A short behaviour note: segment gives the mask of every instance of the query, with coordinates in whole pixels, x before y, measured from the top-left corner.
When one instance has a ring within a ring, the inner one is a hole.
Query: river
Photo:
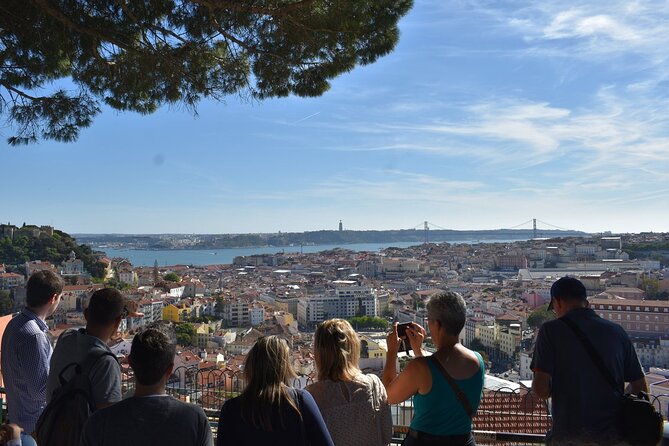
[[[275,247],[270,246],[262,247],[232,248],[206,250],[208,249],[159,250],[123,249],[115,249],[104,247],[94,248],[103,251],[110,257],[116,257],[127,258],[134,266],[153,266],[156,260],[160,266],[173,265],[198,265],[231,264],[236,256],[245,256],[257,254],[292,253],[312,253],[339,248],[355,251],[366,251],[375,252],[388,247],[404,248],[421,244],[414,242],[388,242],[386,243],[368,243],[337,245],[322,245]],[[464,241],[460,240],[453,243],[465,243],[469,244],[482,242],[489,243],[503,243],[517,241],[521,241],[519,238],[512,240],[472,240]]]

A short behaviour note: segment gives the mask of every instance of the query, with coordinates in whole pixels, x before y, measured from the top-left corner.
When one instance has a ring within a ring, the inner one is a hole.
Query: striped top
[[[10,421],[22,427],[26,433],[33,433],[38,419],[46,404],[46,388],[50,358],[53,351],[46,323],[42,320],[32,311],[26,308],[8,323],[2,339],[2,373],[6,390],[7,399],[8,415]]]

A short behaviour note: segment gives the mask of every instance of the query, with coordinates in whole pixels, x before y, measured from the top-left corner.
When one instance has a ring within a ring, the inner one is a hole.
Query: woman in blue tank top
[[[437,351],[429,357],[423,357],[421,347],[427,332],[420,325],[413,323],[406,330],[406,336],[416,356],[398,376],[396,372],[397,353],[401,343],[396,324],[387,337],[388,353],[383,376],[390,404],[395,404],[413,397],[414,415],[404,445],[409,446],[437,445],[442,446],[474,446],[475,442],[472,433],[472,417],[480,404],[484,378],[484,362],[479,354],[468,349],[459,343],[459,335],[465,324],[466,310],[464,299],[458,294],[451,291],[432,295],[427,303],[428,329]]]

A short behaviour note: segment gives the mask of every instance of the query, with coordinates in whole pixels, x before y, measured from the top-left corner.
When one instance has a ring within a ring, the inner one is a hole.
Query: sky
[[[70,233],[223,233],[286,232],[336,229],[341,219],[346,230],[408,229],[429,221],[433,227],[461,230],[511,228],[533,218],[557,227],[592,232],[669,231],[669,3],[665,1],[476,1],[420,0],[400,23],[401,37],[395,51],[373,64],[358,68],[333,80],[330,90],[318,98],[288,98],[249,103],[230,96],[224,103],[201,102],[196,116],[182,109],[165,107],[148,116],[105,109],[75,143],[40,142],[36,145],[10,148],[0,134],[0,221],[54,226]]]

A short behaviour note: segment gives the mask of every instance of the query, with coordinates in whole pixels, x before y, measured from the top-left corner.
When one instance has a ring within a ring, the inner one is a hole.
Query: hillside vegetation
[[[37,260],[48,261],[59,266],[73,250],[77,257],[83,261],[86,269],[93,277],[100,278],[104,276],[105,265],[101,262],[88,245],[78,244],[75,239],[66,233],[55,229],[52,235],[44,231],[39,231],[39,236],[34,236],[39,228],[35,226],[24,226],[16,231],[13,238],[6,237],[0,238],[0,263],[11,265],[20,265],[28,261]]]

